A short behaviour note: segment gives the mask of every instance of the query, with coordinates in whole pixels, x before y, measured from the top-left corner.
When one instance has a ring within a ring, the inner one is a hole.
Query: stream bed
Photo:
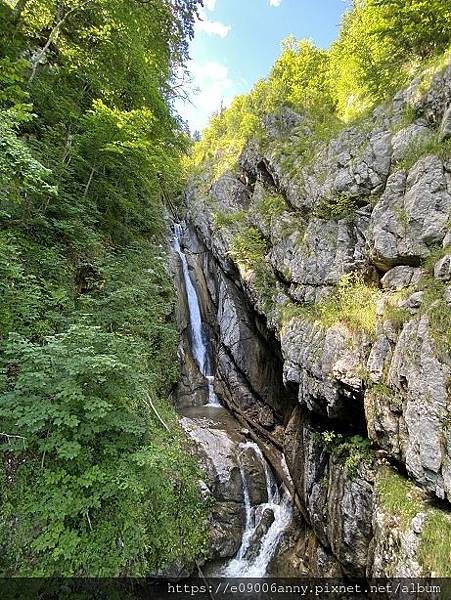
[[[249,436],[249,431],[242,427],[222,403],[214,388],[214,358],[211,351],[212,345],[206,334],[199,299],[182,243],[183,229],[179,224],[174,226],[173,248],[180,261],[189,315],[189,333],[190,351],[208,388],[208,403],[203,406],[185,407],[181,412],[181,425],[196,444],[203,465],[207,473],[204,492],[206,497],[213,497],[217,503],[221,523],[216,536],[217,557],[205,566],[205,574],[209,576],[250,577],[263,577],[270,574],[270,564],[276,553],[281,537],[292,519],[292,510],[289,496],[277,481],[259,446]],[[230,534],[230,540],[220,538]]]

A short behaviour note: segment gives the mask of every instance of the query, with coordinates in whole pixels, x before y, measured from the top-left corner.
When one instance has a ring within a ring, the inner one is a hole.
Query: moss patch
[[[377,490],[383,510],[388,513],[399,517],[401,525],[406,530],[410,525],[411,521],[423,508],[421,492],[414,484],[391,469],[387,468],[382,471],[377,483]]]
[[[447,577],[451,577],[451,516],[443,511],[433,508],[429,510],[421,537],[421,541],[419,558],[422,565],[432,576]]]
[[[376,304],[381,295],[381,291],[377,288],[366,284],[361,275],[353,273],[342,277],[337,289],[333,294],[317,303],[308,303],[288,306],[284,308],[282,319],[284,324],[293,318],[299,318],[310,321],[316,321],[326,328],[342,322],[353,332],[364,332],[372,338],[376,336]]]

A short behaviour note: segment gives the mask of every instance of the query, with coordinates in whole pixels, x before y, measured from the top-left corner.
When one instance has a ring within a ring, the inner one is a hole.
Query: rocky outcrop
[[[451,465],[451,156],[445,142],[450,137],[451,75],[450,66],[434,77],[427,90],[419,79],[359,125],[344,129],[325,145],[312,141],[313,157],[298,152],[300,138],[307,141],[312,134],[304,117],[286,108],[262,123],[268,137],[265,146],[252,139],[241,154],[238,169],[210,183],[207,172],[191,182],[186,193],[187,220],[192,240],[191,268],[205,296],[203,309],[215,342],[217,389],[228,406],[256,436],[284,452],[298,516],[295,529],[288,532],[278,569],[283,573],[284,560],[304,574],[360,576],[447,574],[447,569],[428,544],[430,529],[438,519],[450,537]],[[241,258],[234,249],[237,235],[244,250],[248,233],[261,242]],[[385,486],[387,478],[413,487],[392,499]]]
[[[243,472],[245,475],[251,504],[256,507],[268,501],[265,475],[262,464],[254,452],[247,450],[245,446],[247,439],[239,429],[238,424],[224,410],[206,422],[205,416],[190,410],[181,420],[182,426],[195,444],[200,461],[204,468],[205,480],[200,484],[204,498],[211,506],[208,529],[209,535],[209,558],[213,560],[233,557],[239,549],[245,525],[245,515],[243,487]]]
[[[371,521],[373,509],[373,476],[370,468],[364,464],[357,466],[355,474],[345,467],[346,459],[328,449],[319,428],[315,428],[305,416],[301,408],[297,407],[293,413],[286,430],[284,451],[287,462],[298,495],[302,503],[304,516],[324,548],[336,557],[344,573],[351,576],[364,576],[366,571],[368,545],[372,536]]]

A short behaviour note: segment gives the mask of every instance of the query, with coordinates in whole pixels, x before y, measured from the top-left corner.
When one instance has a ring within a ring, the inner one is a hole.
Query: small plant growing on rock
[[[328,328],[340,323],[347,325],[352,332],[365,332],[369,337],[374,338],[376,334],[376,304],[382,293],[378,288],[366,284],[361,274],[351,273],[343,276],[335,292],[317,303],[290,304],[285,307],[282,316],[282,323],[286,323],[294,318],[304,319],[308,321],[317,321],[321,326]]]
[[[269,227],[274,219],[276,219],[281,216],[287,207],[286,202],[282,195],[277,193],[269,193],[264,195],[264,196],[257,205],[256,209],[267,227]]]
[[[268,242],[263,237],[260,231],[255,226],[245,226],[236,234],[232,240],[229,255],[238,264],[249,269],[255,269],[256,265],[262,262],[268,251]]]
[[[235,224],[243,223],[246,219],[246,211],[241,211],[233,212],[217,211],[213,217],[213,225],[216,230],[218,230],[232,226]]]
[[[385,468],[380,474],[377,481],[376,490],[384,511],[399,518],[402,527],[407,528],[410,524],[411,520],[422,510],[422,498],[420,490],[411,482],[390,468]]]
[[[449,160],[451,157],[451,140],[443,141],[440,140],[438,132],[434,132],[431,136],[425,139],[413,140],[409,146],[404,156],[397,164],[400,169],[407,170],[411,169],[421,158],[429,155],[433,155],[437,156],[443,160]]]
[[[361,464],[371,464],[372,460],[371,445],[370,440],[359,435],[348,436],[332,431],[326,431],[316,434],[317,439],[322,443],[328,452],[337,456],[344,458],[344,466],[346,471],[350,478],[354,479],[358,474],[358,469]]]
[[[313,216],[320,219],[327,220],[339,220],[351,216],[354,212],[356,208],[355,200],[346,194],[340,194],[332,197],[323,199],[320,203],[316,205],[313,211]]]

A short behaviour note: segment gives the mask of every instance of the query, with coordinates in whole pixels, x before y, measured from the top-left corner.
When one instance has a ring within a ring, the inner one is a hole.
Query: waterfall
[[[252,442],[248,442],[239,445],[242,449],[251,448],[262,465],[265,474],[268,502],[259,506],[259,510],[261,514],[268,508],[274,512],[274,521],[261,539],[261,545],[257,555],[246,559],[246,554],[259,523],[255,514],[256,508],[251,506],[248,486],[243,468],[240,468],[243,485],[243,496],[246,516],[245,527],[240,548],[236,556],[224,569],[223,575],[230,577],[250,577],[255,578],[264,577],[270,562],[274,556],[283,533],[291,521],[292,511],[289,495],[285,493],[281,496],[274,476],[258,445]]]
[[[245,516],[245,524],[240,546],[236,556],[216,574],[232,577],[262,577],[266,575],[268,567],[276,552],[282,535],[290,523],[292,516],[292,510],[288,493],[280,494],[277,482],[268,463],[258,445],[250,441],[242,442],[235,446],[237,438],[225,436],[229,443],[218,444],[218,431],[213,428],[209,435],[198,433],[204,430],[205,424],[193,427],[193,415],[190,419],[185,417],[184,425],[189,434],[199,442],[209,456],[220,465],[224,465],[234,456],[239,466]],[[198,293],[191,277],[186,254],[182,248],[182,226],[177,223],[174,228],[173,248],[180,258],[188,303],[191,348],[193,356],[208,385],[208,406],[221,407],[220,402],[214,391],[214,376],[212,372],[213,361],[209,353],[209,346],[206,342]],[[253,507],[243,456],[243,452],[250,449],[254,453],[255,459],[261,466],[264,474],[268,501]],[[224,411],[215,411],[218,420],[221,415]],[[220,447],[227,450],[221,453]]]
[[[180,258],[187,297],[189,313],[192,352],[197,365],[202,375],[206,378],[208,389],[208,405],[213,406],[221,406],[218,398],[214,390],[214,377],[211,371],[211,362],[208,347],[204,339],[202,319],[199,300],[196,289],[191,278],[187,258],[181,247],[181,241],[183,232],[181,224],[174,224],[174,230],[173,247]]]

